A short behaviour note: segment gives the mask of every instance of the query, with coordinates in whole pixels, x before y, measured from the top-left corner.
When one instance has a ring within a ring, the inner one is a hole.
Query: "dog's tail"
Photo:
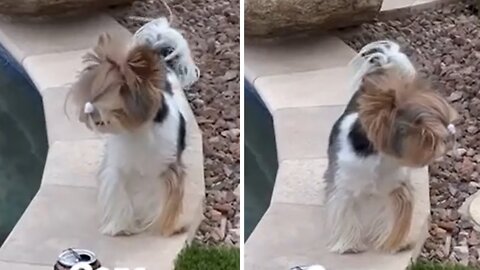
[[[386,40],[382,40],[366,44],[352,60],[350,63],[353,78],[351,88],[354,92],[358,90],[364,76],[372,72],[384,69],[395,69],[398,73],[406,78],[412,78],[415,76],[416,72],[415,68],[407,56],[400,50],[400,46],[395,42]]]
[[[186,228],[179,227],[179,219],[183,209],[183,202],[185,186],[185,170],[183,165],[179,160],[178,162],[170,166],[168,170],[164,174],[164,178],[166,186],[166,198],[165,202],[160,218],[160,227],[161,233],[165,236],[169,236],[174,234],[180,232]]]
[[[185,89],[189,87],[199,79],[200,73],[199,69],[196,65],[191,55],[191,52],[187,41],[179,31],[171,27],[167,19],[163,17],[160,17],[149,22],[142,26],[134,35],[136,43],[147,44],[150,46],[163,57],[168,67],[175,72],[179,79],[182,86]]]

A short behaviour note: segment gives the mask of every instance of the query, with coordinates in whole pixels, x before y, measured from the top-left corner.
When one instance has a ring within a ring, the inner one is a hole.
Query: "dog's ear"
[[[162,69],[161,61],[157,53],[154,52],[151,48],[146,45],[138,45],[130,50],[127,56],[126,63],[126,68],[125,72],[127,82],[130,86],[133,84],[141,85],[145,86],[150,85],[154,87],[161,87],[161,83],[165,80],[165,70]]]
[[[390,85],[386,78],[381,74],[372,74],[364,77],[361,86],[361,94],[359,97],[358,103],[360,111],[360,114],[370,114],[375,115],[382,114],[385,112],[389,113],[395,109],[398,95],[397,92],[393,85]]]
[[[106,59],[107,51],[112,39],[110,35],[108,33],[104,33],[99,36],[97,43],[93,48],[93,52],[91,53],[87,53],[87,54],[84,58],[85,61],[94,62],[94,63],[98,63]]]
[[[368,137],[374,144],[377,149],[383,150],[388,146],[391,132],[391,123],[395,120],[397,96],[396,90],[390,87],[381,74],[373,74],[370,76],[365,76],[362,82],[361,89],[361,93],[358,99],[359,120],[366,131]]]
[[[128,52],[126,59],[123,73],[126,83],[121,89],[121,96],[124,101],[125,109],[127,115],[129,119],[128,121],[130,125],[137,126],[153,117],[161,103],[162,96],[160,88],[165,81],[166,76],[165,71],[161,69],[161,63],[157,54],[151,48],[141,45],[133,48]]]
[[[120,94],[124,102],[124,109],[128,119],[126,125],[128,127],[136,127],[147,121],[153,117],[156,111],[160,105],[162,97],[160,93],[154,90],[142,89],[144,91],[138,91],[138,89],[131,89],[125,85],[120,89]]]

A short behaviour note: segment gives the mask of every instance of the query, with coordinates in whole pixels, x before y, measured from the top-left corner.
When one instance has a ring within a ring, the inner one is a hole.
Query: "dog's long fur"
[[[413,216],[414,202],[414,194],[410,177],[411,169],[426,166],[452,148],[454,137],[451,126],[457,115],[453,108],[440,96],[434,92],[426,82],[420,78],[407,56],[401,52],[397,44],[389,41],[380,41],[366,45],[352,62],[354,94],[345,111],[333,126],[330,136],[328,152],[329,164],[325,175],[326,183],[326,209],[327,215],[326,226],[329,236],[329,247],[332,252],[344,253],[349,252],[359,252],[369,249],[396,252],[410,245],[409,235]]]
[[[158,18],[143,26],[135,33],[135,38],[137,42],[148,45],[158,53],[164,56],[165,61],[170,64],[168,65],[179,77],[183,88],[186,88],[190,86],[198,80],[200,73],[191,56],[187,41],[183,37],[176,29],[171,28],[166,18]]]
[[[170,59],[170,62],[164,60],[164,55],[149,43],[141,39],[124,40],[106,34],[101,36],[92,53],[86,55],[85,60],[88,65],[71,91],[72,100],[78,107],[79,120],[89,128],[101,134],[108,134],[105,155],[98,176],[99,183],[98,198],[101,221],[101,232],[108,235],[128,235],[142,232],[157,224],[161,233],[167,236],[183,230],[187,224],[180,220],[183,206],[185,183],[185,172],[181,157],[185,148],[186,126],[185,119],[174,99],[174,89],[180,89],[193,83],[198,77],[185,77],[176,70],[188,70],[190,75],[198,69],[193,63],[188,46],[177,48],[175,44],[187,44],[181,35],[168,25],[160,29],[146,25],[143,29],[145,35],[177,41],[164,46],[174,46],[166,51],[177,51],[177,55]],[[185,60],[172,62],[172,58]]]

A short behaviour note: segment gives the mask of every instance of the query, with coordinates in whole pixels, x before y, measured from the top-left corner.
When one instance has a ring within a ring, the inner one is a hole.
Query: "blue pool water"
[[[0,47],[0,246],[19,219],[39,188],[48,148],[42,100],[35,87],[22,69],[4,49]]]
[[[273,120],[271,115],[258,95],[252,85],[245,81],[244,97],[244,118],[244,132],[245,136],[244,143],[244,170],[244,184],[245,190],[244,194],[245,215],[244,213],[245,241],[254,229],[269,206],[272,192],[278,167],[276,147],[273,124]]]

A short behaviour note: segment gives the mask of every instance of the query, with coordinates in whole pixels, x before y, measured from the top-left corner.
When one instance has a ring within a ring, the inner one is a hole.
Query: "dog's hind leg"
[[[179,161],[170,166],[166,172],[162,174],[161,178],[165,182],[166,190],[166,196],[160,217],[160,231],[162,235],[169,236],[183,231],[186,229],[178,223],[182,212],[185,187],[185,172],[184,165]]]
[[[409,247],[409,243],[407,241],[409,235],[413,217],[413,208],[414,208],[412,187],[407,184],[404,184],[397,188],[390,193],[389,196],[392,214],[392,225],[387,237],[385,239],[377,248],[378,249],[387,252],[394,253],[400,251]]]

